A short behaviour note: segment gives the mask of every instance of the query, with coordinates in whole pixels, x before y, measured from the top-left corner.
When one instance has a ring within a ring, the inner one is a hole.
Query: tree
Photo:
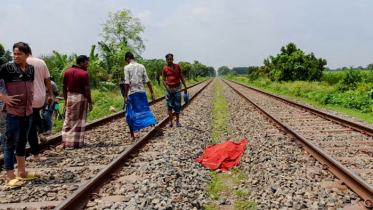
[[[157,80],[159,86],[161,84],[161,80],[160,78],[162,75],[163,68],[167,65],[167,62],[165,60],[159,59],[154,59],[150,60],[141,60],[137,61],[142,64],[143,64],[147,71],[148,76],[150,80]]]
[[[101,35],[104,39],[104,41],[107,46],[112,45],[117,46],[123,44],[128,48],[132,49],[136,54],[140,54],[145,48],[145,44],[144,46],[143,40],[140,36],[140,33],[144,32],[144,27],[141,23],[139,18],[133,16],[130,10],[123,9],[122,11],[118,11],[115,13],[109,13],[106,23],[102,24],[102,29],[103,31]]]
[[[207,67],[210,75],[208,76],[212,77],[216,77],[216,72],[214,68],[215,67],[213,67],[209,66],[211,67]]]
[[[223,67],[219,67],[218,70],[218,76],[221,76],[229,74],[231,71],[227,66],[221,66]]]
[[[249,66],[248,69],[248,74],[251,74],[256,72],[257,70],[258,72],[259,67],[257,66]]]
[[[373,70],[373,62],[372,64],[368,64],[366,68],[368,70]]]
[[[11,52],[9,50],[5,50],[2,44],[0,44],[0,65],[2,65],[11,61],[12,61],[12,59]]]
[[[250,72],[249,71],[248,67],[233,67],[231,71],[234,72],[238,73],[236,74],[246,75]]]
[[[322,72],[327,62],[326,60],[321,58],[317,59],[312,52],[308,55],[296,47],[295,43],[289,43],[285,48],[284,45],[281,49],[281,53],[276,56],[277,57],[270,56],[270,62],[268,66],[272,68],[269,74],[270,79],[274,81],[293,81],[297,80],[310,81],[319,81],[322,76]],[[268,63],[268,61],[264,59],[264,63]]]
[[[192,75],[191,73],[193,65],[187,62],[179,62],[180,67],[183,73],[183,77],[184,77],[188,80],[189,80],[193,77],[191,77]]]

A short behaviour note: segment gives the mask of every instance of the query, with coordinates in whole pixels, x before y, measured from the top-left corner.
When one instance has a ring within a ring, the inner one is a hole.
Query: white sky
[[[145,40],[146,49],[142,55],[146,59],[163,58],[166,53],[173,53],[176,62],[183,61],[193,62],[197,60],[206,65],[217,68],[226,64],[229,68],[243,66],[262,65],[263,59],[270,55],[276,55],[282,47],[292,41],[306,53],[314,52],[317,57],[321,57],[328,60],[328,67],[333,68],[352,65],[366,67],[368,63],[373,63],[373,1],[367,0],[331,0],[327,1],[317,0],[229,0],[146,0],[131,1],[127,0],[51,0],[0,0],[0,41],[6,49],[11,49],[14,42],[23,41],[29,43],[32,48],[34,55],[49,54],[54,50],[66,54],[89,54],[90,47],[103,39],[99,36],[101,25],[106,19],[108,12],[115,12],[124,8],[131,10],[134,15],[140,17],[146,31],[141,35]]]

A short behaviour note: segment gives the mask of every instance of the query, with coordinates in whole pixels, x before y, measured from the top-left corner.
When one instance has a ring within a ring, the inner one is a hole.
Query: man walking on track
[[[40,175],[34,172],[27,172],[25,168],[26,145],[33,116],[33,110],[32,106],[34,86],[34,66],[27,64],[27,57],[31,54],[31,50],[27,43],[20,42],[13,45],[14,63],[9,63],[5,64],[0,67],[0,79],[4,79],[7,95],[0,94],[0,98],[4,103],[3,111],[6,111],[6,135],[4,155],[5,170],[7,174],[7,183],[4,188],[15,188],[24,186],[24,182],[20,180],[30,180],[40,177]],[[14,169],[14,153],[16,156],[18,173],[16,177]]]
[[[134,56],[130,51],[125,54],[125,60],[129,65],[125,66],[124,70],[125,80],[125,93],[126,113],[126,119],[130,129],[131,136],[131,140],[136,139],[133,132],[147,127],[156,124],[155,118],[149,107],[147,98],[145,88],[143,83],[147,83],[151,93],[151,98],[154,103],[155,98],[153,90],[149,79],[147,75],[145,67],[141,64],[139,64],[135,61]]]
[[[181,108],[181,88],[180,79],[183,84],[185,88],[184,90],[184,94],[187,94],[187,87],[185,83],[185,81],[182,75],[182,71],[179,65],[173,63],[173,54],[167,54],[165,57],[168,65],[163,69],[162,75],[163,79],[163,83],[166,89],[166,99],[169,116],[169,123],[168,127],[171,128],[173,127],[173,115],[172,110],[176,111],[175,112],[176,118],[176,125],[177,127],[181,127],[181,125],[179,121],[179,115]]]
[[[39,141],[38,136],[41,141],[47,141],[43,134],[44,132],[40,112],[44,105],[46,98],[46,87],[48,88],[50,96],[53,96],[52,85],[51,86],[50,75],[46,63],[42,60],[38,58],[32,57],[32,52],[27,59],[27,63],[33,66],[35,71],[34,80],[34,97],[32,102],[33,112],[33,119],[30,130],[29,134],[28,139],[31,149],[31,154],[34,154],[30,158],[33,160],[40,160],[39,152],[40,153]],[[46,101],[52,104],[54,103],[53,97],[48,97]]]
[[[79,55],[77,59],[76,65],[66,71],[63,78],[63,93],[65,101],[66,114],[62,132],[62,144],[57,147],[69,149],[80,148],[84,146],[84,140],[85,126],[87,115],[87,106],[89,107],[89,111],[93,110],[92,104],[90,88],[89,77],[87,70],[89,63],[88,57],[84,55]]]

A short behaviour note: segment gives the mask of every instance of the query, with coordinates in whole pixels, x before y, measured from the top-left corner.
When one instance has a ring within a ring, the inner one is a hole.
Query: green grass
[[[115,113],[111,111],[110,112],[109,107],[112,106],[119,111],[122,110],[122,106],[124,98],[123,98],[119,89],[114,90],[105,92],[97,89],[91,91],[93,106],[93,110],[88,113],[87,120],[89,122],[106,116]],[[162,82],[159,86],[156,82],[152,82],[152,85],[155,96],[157,98],[164,96],[165,92],[165,89]],[[53,121],[53,131],[58,131],[62,130],[63,125],[64,121],[62,120],[57,120],[57,121],[53,118],[52,123]],[[186,81],[187,86],[195,84],[209,78],[197,78],[199,79]],[[60,112],[62,113],[64,106],[64,101],[60,101]],[[148,98],[150,101],[150,93],[147,85],[145,85],[147,93]]]
[[[226,125],[228,121],[228,112],[227,103],[224,97],[221,86],[220,85],[218,80],[216,80],[215,85],[215,90],[213,104],[213,109],[212,130],[212,139],[213,139],[211,144],[217,144],[218,139],[220,134],[226,129]]]
[[[246,201],[250,193],[250,189],[240,189],[240,191],[234,192],[230,191],[228,187],[235,186],[239,187],[241,179],[242,180],[248,179],[243,171],[239,167],[231,168],[230,173],[226,172],[219,173],[219,174],[213,171],[210,172],[211,180],[208,184],[206,189],[208,193],[210,198],[213,197],[212,200],[215,200],[219,199],[219,194],[221,194],[225,197],[229,196],[232,197],[238,194],[240,195],[238,199],[239,203],[235,205],[235,209],[242,209],[247,206],[250,208],[256,206],[254,202],[250,201]],[[216,80],[215,87],[214,97],[213,101],[212,132],[212,144],[218,144],[219,136],[224,132],[228,130],[229,133],[228,120],[228,116],[229,112],[227,106],[227,102],[224,96],[222,89],[218,80]],[[220,209],[220,206],[211,203],[204,207],[207,210],[211,210]]]
[[[256,208],[256,203],[252,201],[238,201],[234,204],[234,208],[237,210],[248,210],[246,209],[255,210]]]
[[[216,172],[212,171],[211,172],[210,177],[211,175],[211,180],[208,184],[207,186],[207,190],[210,196],[212,195],[214,196],[214,200],[217,200],[219,197],[218,192],[220,192],[226,190],[226,187],[222,185],[222,181],[218,176]]]
[[[230,79],[273,93],[292,98],[294,98],[317,107],[320,107],[344,113],[364,120],[373,124],[373,102],[368,92],[373,88],[372,83],[360,83],[356,90],[352,90],[342,93],[337,91],[333,85],[330,85],[326,82],[308,82],[304,81],[286,82],[273,82],[266,78],[260,77],[253,81],[250,80],[246,77],[228,77]]]

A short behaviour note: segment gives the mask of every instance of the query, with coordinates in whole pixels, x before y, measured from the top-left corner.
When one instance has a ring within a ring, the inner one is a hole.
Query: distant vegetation
[[[359,67],[355,69],[353,66],[340,68],[341,71],[325,71],[329,69],[324,67],[327,63],[325,59],[315,57],[313,53],[307,55],[300,50],[296,48],[295,44],[291,43],[282,48],[280,53],[276,57],[270,56],[266,59],[264,59],[263,66],[257,67],[253,66],[247,67],[249,73],[245,75],[239,75],[227,70],[228,67],[220,67],[218,71],[220,76],[225,73],[226,77],[257,87],[264,89],[271,92],[301,99],[313,104],[344,112],[364,119],[369,122],[373,122],[373,64],[369,64],[366,68]]]

